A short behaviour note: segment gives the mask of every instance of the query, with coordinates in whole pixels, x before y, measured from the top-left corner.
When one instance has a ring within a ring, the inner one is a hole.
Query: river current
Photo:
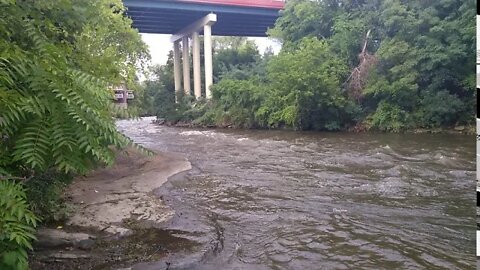
[[[196,259],[177,257],[169,269],[475,269],[475,136],[418,134],[330,133],[257,130],[232,130],[192,129],[158,126],[151,123],[152,117],[134,121],[118,121],[118,128],[136,142],[156,151],[169,152],[183,156],[192,163],[193,170],[176,177],[157,193],[164,196],[179,215],[169,226],[174,229],[191,231],[202,243]],[[148,264],[151,269],[161,269],[158,264]]]

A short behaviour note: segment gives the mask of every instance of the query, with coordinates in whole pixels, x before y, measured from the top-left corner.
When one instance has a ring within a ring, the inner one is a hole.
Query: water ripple
[[[154,149],[179,153],[188,158],[197,169],[175,182],[175,188],[181,195],[183,206],[204,214],[217,227],[222,228],[222,249],[190,267],[196,269],[467,269],[475,266],[473,187],[475,171],[475,141],[464,136],[376,134],[324,133],[277,131],[199,130],[152,126],[147,119],[135,122],[119,121],[119,128],[136,141]]]

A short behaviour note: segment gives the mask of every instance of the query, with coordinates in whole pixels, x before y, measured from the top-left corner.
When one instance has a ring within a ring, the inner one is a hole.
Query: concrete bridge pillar
[[[181,69],[180,64],[181,66],[180,51],[180,46],[179,41],[175,41],[174,44],[174,74],[175,90],[176,94],[181,88]]]
[[[205,93],[207,99],[211,97],[211,93],[210,88],[213,83],[212,45],[212,32],[211,27],[217,20],[216,14],[211,13],[181,30],[176,34],[171,36],[171,40],[174,44],[174,65],[175,89],[177,92],[180,88],[180,61],[178,44],[180,39],[182,40],[183,58],[183,83],[185,94],[189,95],[191,90],[190,83],[189,43],[188,40],[189,36],[192,36],[193,65],[194,75],[194,93],[196,98],[201,97],[201,73],[200,44],[199,33],[203,27],[204,35],[205,74],[205,83],[206,89]]]
[[[209,99],[211,98],[211,92],[210,88],[213,83],[213,70],[212,49],[212,44],[211,25],[212,24],[208,23],[204,26],[204,46],[205,68],[205,82],[206,98]]]
[[[186,95],[190,95],[191,88],[190,81],[190,69],[189,54],[190,56],[189,49],[189,40],[188,36],[184,36],[182,39],[183,59],[183,78],[184,90]]]
[[[194,84],[194,92],[196,99],[197,99],[201,97],[201,75],[200,54],[200,42],[199,33],[197,32],[193,32],[192,36],[192,40],[193,62]]]

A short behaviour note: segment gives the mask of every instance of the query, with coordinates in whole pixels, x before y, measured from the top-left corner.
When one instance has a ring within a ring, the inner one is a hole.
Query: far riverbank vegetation
[[[196,101],[190,96],[179,95],[179,103],[175,104],[173,77],[173,63],[171,55],[166,65],[153,67],[151,79],[144,84],[143,111],[145,115],[155,115],[167,124],[190,126],[205,126],[255,128],[282,128],[300,130],[320,130],[331,131],[344,130],[363,131],[370,130],[392,132],[450,129],[461,131],[473,127],[476,108],[475,95],[475,1],[401,1],[397,0],[373,1],[319,1],[291,0],[273,28],[268,31],[269,36],[280,41],[283,45],[279,55],[274,55],[270,49],[261,55],[253,42],[243,38],[216,38],[214,61],[215,82],[212,100],[201,99]]]

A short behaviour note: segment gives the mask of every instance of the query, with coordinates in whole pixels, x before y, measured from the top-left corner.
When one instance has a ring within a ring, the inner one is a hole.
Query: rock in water
[[[453,129],[456,131],[464,131],[465,130],[465,126],[457,126]]]
[[[86,239],[79,241],[77,245],[75,246],[82,250],[88,250],[92,249],[95,244],[95,241],[91,239]]]

